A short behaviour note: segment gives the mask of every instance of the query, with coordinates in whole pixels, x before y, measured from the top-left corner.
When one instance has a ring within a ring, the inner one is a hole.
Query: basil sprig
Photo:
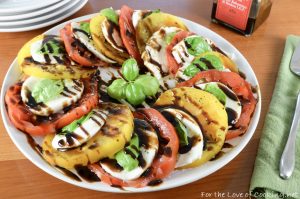
[[[184,41],[187,47],[188,51],[188,53],[192,55],[197,56],[203,53],[207,52],[212,51],[211,47],[210,46],[205,40],[203,37],[199,36],[194,36],[192,37],[188,37],[184,39]]]
[[[109,20],[116,24],[117,25],[119,25],[118,20],[119,22],[119,17],[117,13],[112,9],[114,8],[104,8],[106,9],[102,9],[100,12],[100,15],[104,16]]]
[[[132,58],[127,60],[123,63],[121,71],[123,75],[126,80],[131,81],[135,80],[139,74],[139,68],[135,59]]]
[[[198,72],[205,70],[213,69],[220,70],[224,70],[225,67],[224,66],[223,61],[219,57],[215,55],[210,52],[207,52],[195,58],[195,59],[183,72],[184,75],[191,77],[195,76]]]
[[[122,150],[115,154],[115,158],[117,162],[124,170],[129,171],[130,171],[138,167],[139,165],[138,156],[140,155],[139,146],[139,139],[137,135],[137,134],[134,133],[132,138],[129,143],[129,145]]]
[[[144,102],[145,98],[149,96],[155,96],[159,89],[159,84],[158,80],[154,77],[150,75],[139,75],[139,68],[135,59],[131,58],[123,63],[121,70],[122,76],[123,74],[124,79],[117,79],[113,81],[111,85],[107,89],[108,95],[113,98],[119,100],[126,99],[131,105],[138,105]]]
[[[179,136],[180,146],[185,146],[189,144],[188,139],[188,130],[185,126],[179,119],[175,118],[176,122],[175,128],[178,135]]]

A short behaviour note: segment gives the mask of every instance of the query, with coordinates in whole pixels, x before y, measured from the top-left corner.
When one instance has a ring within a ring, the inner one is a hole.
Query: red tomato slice
[[[136,59],[139,64],[143,64],[143,59],[142,61],[141,56],[137,46],[136,40],[136,36],[135,29],[133,25],[132,20],[133,9],[125,5],[123,5],[120,11],[119,23],[121,36],[123,42],[128,52],[132,57]]]
[[[107,63],[102,61],[96,57],[89,51],[86,48],[86,47],[73,37],[73,34],[72,29],[70,24],[67,24],[64,28],[60,30],[60,36],[62,39],[64,43],[67,52],[71,59],[81,65],[86,67],[99,66],[107,65]]]
[[[21,96],[21,90],[22,84],[18,83],[10,87],[7,91],[5,97],[5,102],[7,106],[8,115],[12,123],[20,130],[32,135],[45,135],[51,133],[55,133],[59,129],[69,124],[75,120],[90,112],[93,108],[97,106],[98,102],[97,87],[97,83],[89,79],[83,80],[85,88],[82,96],[80,100],[74,105],[70,107],[70,110],[65,113],[57,114],[53,115],[51,119],[48,119],[44,121],[39,121],[36,116],[30,111],[22,101]]]
[[[204,71],[198,73],[194,77],[187,81],[179,83],[176,87],[182,87],[186,86],[190,87],[195,85],[199,81],[204,78],[208,82],[220,82],[230,87],[237,95],[241,97],[242,108],[242,112],[240,117],[238,121],[235,125],[233,130],[229,130],[226,136],[226,140],[236,137],[245,133],[250,122],[253,113],[256,106],[257,101],[253,95],[250,84],[247,82],[240,76],[236,73],[232,72],[224,72],[216,70],[210,70]]]
[[[177,62],[173,56],[172,54],[172,50],[174,46],[180,42],[185,38],[193,34],[187,31],[181,31],[177,33],[176,33],[171,42],[166,48],[167,64],[168,62],[169,71],[173,74],[175,75],[180,67],[181,67],[181,65],[177,63]]]
[[[113,186],[130,187],[142,187],[153,184],[161,182],[162,179],[166,177],[174,170],[179,146],[179,141],[175,130],[171,123],[168,122],[161,113],[154,109],[150,108],[146,109],[140,109],[134,113],[135,117],[141,119],[148,121],[154,128],[154,129],[158,129],[160,137],[168,143],[163,145],[160,140],[159,152],[157,156],[154,160],[148,173],[135,180],[128,181],[124,181],[114,177],[104,171],[102,167],[98,164],[92,164],[88,166],[101,180],[103,182]]]

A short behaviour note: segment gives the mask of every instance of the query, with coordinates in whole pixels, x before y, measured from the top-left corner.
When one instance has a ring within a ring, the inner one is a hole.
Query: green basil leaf
[[[90,28],[90,23],[88,22],[81,22],[80,25],[80,29],[81,29],[86,32],[90,35],[91,35]]]
[[[63,92],[64,87],[63,82],[64,81],[60,80],[44,79],[40,81],[33,87],[31,94],[32,96],[35,100],[38,103],[42,102],[45,103],[56,97],[62,92]]]
[[[146,96],[145,95],[143,91],[143,90],[142,86],[139,85],[134,83],[130,83],[126,86],[125,95],[126,93],[126,98],[129,103],[133,105],[138,105],[144,102]]]
[[[205,86],[204,90],[214,95],[221,103],[225,105],[226,103],[226,94],[219,88],[217,84],[213,83],[209,83]]]
[[[210,62],[210,63],[212,67],[218,70],[223,70],[224,68],[223,62],[222,61],[218,56],[210,54],[205,54],[205,55],[200,58],[200,59],[204,59],[209,62]]]
[[[121,70],[123,75],[126,80],[131,81],[135,80],[138,77],[139,73],[139,68],[135,59],[131,58],[129,59],[128,59],[123,63],[122,68]]]
[[[139,162],[138,162],[137,158],[139,155],[139,140],[137,135],[135,134],[133,134],[133,136],[128,146],[124,149],[115,154],[115,158],[117,162],[124,170],[129,171],[130,171],[138,167]],[[132,154],[136,157],[132,157],[131,153]],[[128,154],[129,152],[130,154]]]
[[[211,47],[210,46],[205,40],[203,37],[197,36],[191,36],[193,37],[188,37],[184,39],[188,50],[188,53],[192,55],[197,56],[203,53],[207,52],[212,51]]]
[[[183,74],[187,76],[191,77],[195,76],[199,71],[200,73],[200,69],[196,66],[194,64],[190,64],[184,71]]]
[[[173,39],[177,32],[172,32],[170,33],[165,36],[165,42],[169,45]]]
[[[185,146],[189,144],[188,141],[188,131],[184,124],[179,120],[180,119],[175,118],[176,122],[176,124],[175,128],[179,138],[180,144],[180,146]]]
[[[135,80],[135,84],[140,85],[142,87],[143,91],[146,96],[155,96],[155,95],[158,91],[160,86],[158,81],[157,78],[154,77],[149,75],[141,75]]]
[[[100,12],[100,14],[104,16],[109,20],[116,24],[117,25],[119,25],[118,20],[119,22],[119,17],[117,13],[111,8],[104,8],[106,9],[102,9]]]
[[[47,54],[56,55],[56,56],[60,54],[61,51],[65,52],[64,51],[63,49],[57,41],[56,41],[51,40],[43,44],[41,48],[38,52],[39,53],[43,54]],[[49,47],[50,45],[50,49]]]
[[[78,128],[79,125],[84,123],[86,121],[93,115],[93,111],[92,111],[87,114],[83,116],[77,120],[74,121],[68,125],[62,128],[61,134],[70,133],[74,132],[75,129]]]
[[[107,92],[109,96],[115,99],[120,100],[125,98],[126,97],[125,94],[125,90],[127,83],[125,80],[121,79],[117,79],[115,80],[114,80],[112,84],[107,88]]]
[[[143,18],[145,18],[154,13],[160,13],[161,12],[160,9],[155,9],[157,10],[150,11],[143,15]]]

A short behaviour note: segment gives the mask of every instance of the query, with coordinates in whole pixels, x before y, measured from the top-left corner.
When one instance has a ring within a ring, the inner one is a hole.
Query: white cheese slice
[[[182,154],[178,153],[178,157],[176,165],[176,168],[184,166],[190,164],[201,157],[203,152],[203,147],[204,143],[203,136],[201,129],[199,125],[195,120],[195,119],[185,112],[181,110],[173,108],[167,108],[162,111],[170,112],[169,113],[171,114],[176,118],[182,122],[187,129],[188,130],[188,134],[187,136],[193,139],[196,139],[196,141],[188,152]]]
[[[152,36],[148,41],[146,45],[145,50],[142,54],[142,58],[144,61],[145,66],[146,66],[151,73],[157,78],[160,84],[163,89],[168,89],[163,78],[164,77],[170,74],[169,73],[167,58],[166,53],[166,48],[168,44],[165,38],[168,34],[181,31],[182,30],[176,27],[162,27],[156,32],[152,35]]]
[[[125,52],[124,50],[125,48],[122,41],[119,29],[115,28],[118,27],[107,19],[106,19],[102,22],[101,27],[101,29],[106,40],[113,48],[120,52]]]
[[[134,28],[136,29],[139,22],[143,17],[143,11],[141,10],[134,10],[133,12],[132,19],[132,23]]]
[[[61,150],[72,148],[79,146],[86,142],[91,138],[97,133],[99,132],[103,125],[104,125],[107,118],[108,112],[100,109],[93,109],[92,112],[91,116],[84,122],[77,127],[73,132],[69,132],[64,134],[56,134],[52,140],[52,144],[53,148]]]

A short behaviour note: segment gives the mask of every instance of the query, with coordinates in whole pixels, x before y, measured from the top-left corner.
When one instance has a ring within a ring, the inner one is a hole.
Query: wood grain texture
[[[247,59],[252,66],[258,78],[261,87],[262,97],[262,112],[260,121],[257,129],[253,137],[250,142],[246,147],[236,158],[223,168],[207,177],[191,184],[173,189],[158,192],[142,194],[115,194],[86,190],[66,183],[54,178],[36,167],[19,152],[10,139],[1,120],[0,127],[0,198],[57,198],[61,197],[70,198],[104,198],[108,199],[113,198],[147,198],[151,199],[156,198],[202,198],[202,192],[213,193],[217,191],[227,193],[246,193],[248,190],[255,160],[258,145],[262,130],[263,122],[269,105],[273,90],[277,73],[284,47],[285,40],[288,34],[300,35],[300,20],[299,13],[300,1],[294,0],[273,0],[273,7],[269,18],[262,26],[258,28],[251,37],[245,37],[235,33],[223,27],[210,22],[210,14],[213,1],[205,0],[104,0],[99,1],[95,0],[90,0],[88,4],[78,12],[64,21],[84,15],[97,12],[102,8],[109,7],[119,8],[125,3],[136,9],[142,8],[151,9],[159,8],[167,12],[189,19],[209,28],[222,36],[234,45]],[[2,86],[4,76],[10,64],[16,56],[22,45],[31,38],[51,28],[47,27],[42,29],[27,32],[17,33],[0,33],[0,81]]]

